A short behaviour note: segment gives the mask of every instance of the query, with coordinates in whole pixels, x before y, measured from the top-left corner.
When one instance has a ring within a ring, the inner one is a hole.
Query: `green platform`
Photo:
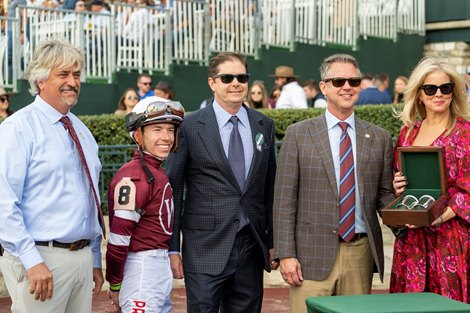
[[[402,313],[432,313],[439,312],[443,313],[466,312],[470,312],[470,305],[466,304],[432,293],[407,293],[405,294],[379,294],[352,296],[313,297],[306,299],[308,313]]]

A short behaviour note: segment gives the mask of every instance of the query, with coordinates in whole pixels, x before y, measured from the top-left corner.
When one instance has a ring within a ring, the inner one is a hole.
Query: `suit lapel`
[[[370,133],[368,125],[362,121],[356,118],[355,120],[356,130],[356,161],[358,184],[361,199],[363,199],[364,183],[364,176],[369,158],[373,139],[373,134]],[[361,203],[365,203],[362,200]]]
[[[201,140],[206,148],[211,158],[219,167],[222,174],[237,188],[239,188],[238,184],[235,177],[232,172],[232,170],[225,153],[221,139],[218,125],[214,110],[211,103],[207,108],[203,109],[204,111],[198,121],[200,125],[199,130],[198,130]]]
[[[324,114],[322,116],[313,120],[309,127],[309,132],[312,138],[315,149],[316,148],[321,159],[332,188],[338,197],[338,189],[336,181],[333,159],[328,135],[328,131],[326,121]]]
[[[252,139],[251,141],[253,145],[253,156],[249,172],[248,173],[244,189],[245,191],[255,179],[257,175],[255,175],[261,164],[262,157],[263,151],[263,147],[266,143],[270,139],[265,128],[263,128],[262,118],[255,118],[252,113],[251,109],[245,107],[247,111],[250,125],[252,134]],[[257,134],[261,134],[264,139],[264,145],[260,146],[261,151],[257,149],[256,138]],[[270,144],[275,144],[274,142]]]

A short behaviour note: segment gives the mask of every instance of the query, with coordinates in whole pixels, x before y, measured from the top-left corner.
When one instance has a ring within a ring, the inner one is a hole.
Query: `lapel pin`
[[[263,151],[262,150],[262,148],[261,148],[264,142],[264,138],[263,134],[259,133],[257,133],[255,137],[256,147],[259,152]]]

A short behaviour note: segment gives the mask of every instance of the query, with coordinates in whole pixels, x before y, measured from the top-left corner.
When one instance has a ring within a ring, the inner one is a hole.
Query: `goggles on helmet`
[[[149,124],[158,123],[173,123],[178,125],[182,122],[185,112],[184,108],[180,102],[176,101],[170,101],[166,102],[160,101],[156,101],[148,104],[144,112],[140,113],[132,112],[126,115],[126,128],[130,131],[134,131],[141,127]]]

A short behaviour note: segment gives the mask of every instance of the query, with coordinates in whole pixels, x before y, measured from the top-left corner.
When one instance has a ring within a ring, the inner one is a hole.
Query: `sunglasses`
[[[5,96],[7,97],[0,97],[0,102],[4,103],[5,102],[9,102],[9,97]]]
[[[448,83],[438,86],[429,84],[421,86],[420,88],[423,89],[424,93],[428,96],[432,96],[435,95],[438,89],[440,90],[442,94],[447,95],[447,94],[451,94],[453,90],[455,84],[453,83]]]
[[[151,82],[142,82],[143,85],[150,85],[153,83]]]
[[[213,79],[220,78],[222,83],[227,84],[231,83],[235,78],[236,78],[238,82],[243,84],[248,82],[250,76],[251,75],[247,73],[245,74],[240,74],[236,75],[230,74],[219,74],[212,77]]]
[[[129,96],[128,95],[127,100],[139,100],[139,97],[135,96]]]
[[[343,87],[347,81],[350,86],[353,87],[359,87],[362,79],[358,77],[354,77],[352,78],[331,78],[323,80],[326,83],[330,81],[331,81],[333,86],[337,88]]]

